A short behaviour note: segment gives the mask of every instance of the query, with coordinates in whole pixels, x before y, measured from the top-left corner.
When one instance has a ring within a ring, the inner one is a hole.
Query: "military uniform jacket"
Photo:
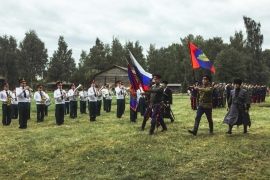
[[[172,104],[172,93],[171,89],[170,89],[166,87],[164,90],[163,95],[163,102],[166,104]]]
[[[197,104],[195,105],[199,106],[202,106],[204,108],[212,108],[212,95],[213,91],[212,87],[208,86],[203,86],[199,88],[198,91],[196,102]]]
[[[240,89],[240,90],[237,97],[236,96],[236,89],[235,89],[231,91],[230,97],[228,102],[229,110],[224,119],[223,123],[225,123],[231,125],[238,125],[245,124],[250,126],[250,119],[248,113],[245,113],[245,110],[248,110],[250,105],[250,102],[248,96],[247,91],[243,89]],[[244,118],[240,118],[239,120],[239,116],[241,116]],[[242,121],[239,121],[240,120]]]
[[[163,95],[164,88],[163,88],[161,84],[154,84],[148,91],[150,94],[150,104],[153,105],[159,104],[162,103]]]

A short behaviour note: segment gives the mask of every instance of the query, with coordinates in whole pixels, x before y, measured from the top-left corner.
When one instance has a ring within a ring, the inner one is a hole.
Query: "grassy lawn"
[[[226,135],[227,125],[221,123],[227,111],[223,108],[213,110],[214,130],[214,135],[210,137],[207,120],[204,114],[196,137],[188,133],[187,129],[192,129],[196,112],[190,109],[189,96],[173,96],[173,111],[176,118],[175,123],[170,123],[169,119],[165,120],[168,128],[168,132],[160,132],[156,130],[153,136],[148,136],[149,121],[144,132],[139,131],[141,125],[142,117],[138,114],[137,123],[129,123],[129,104],[126,104],[126,110],[121,120],[116,119],[116,110],[115,99],[112,108],[112,112],[108,113],[102,112],[95,123],[90,123],[88,114],[81,115],[78,108],[78,119],[72,119],[66,116],[64,126],[56,126],[54,115],[54,103],[49,108],[49,116],[45,118],[45,123],[36,123],[36,113],[34,101],[32,105],[31,118],[28,122],[27,130],[19,130],[18,120],[13,120],[10,126],[0,126],[0,133],[1,138],[0,145],[0,179],[128,179],[216,179],[270,179],[270,130],[269,118],[270,98],[266,98],[266,103],[251,105],[250,113],[252,125],[247,134],[243,134],[243,127],[233,127],[233,135]]]

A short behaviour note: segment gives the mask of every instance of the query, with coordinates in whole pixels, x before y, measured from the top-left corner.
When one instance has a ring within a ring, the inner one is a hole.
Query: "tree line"
[[[7,82],[13,87],[18,85],[18,79],[24,77],[27,81],[29,85],[33,87],[39,83],[45,84],[49,82],[61,80],[63,81],[79,83],[87,85],[94,74],[116,65],[126,67],[128,61],[130,61],[128,53],[130,50],[136,59],[147,72],[154,74],[160,74],[170,83],[193,84],[194,78],[198,80],[205,74],[211,75],[214,82],[229,82],[236,78],[242,78],[246,83],[257,84],[269,84],[270,66],[270,49],[262,51],[263,37],[260,30],[261,24],[256,22],[249,17],[243,16],[244,23],[246,30],[246,38],[242,31],[236,31],[234,35],[230,36],[230,43],[224,43],[221,37],[214,37],[210,39],[205,39],[199,35],[195,36],[190,34],[183,38],[180,38],[180,43],[174,43],[166,47],[156,48],[154,44],[150,44],[146,57],[143,53],[143,49],[139,42],[126,41],[123,45],[118,38],[112,38],[111,44],[105,44],[98,38],[96,38],[95,45],[88,50],[90,51],[82,50],[78,64],[76,65],[75,60],[72,56],[72,50],[65,41],[63,36],[60,36],[58,42],[58,49],[53,52],[52,57],[49,57],[45,45],[34,30],[27,31],[23,40],[18,45],[16,39],[12,36],[4,35],[0,37],[0,74],[5,77]],[[203,51],[213,64],[216,70],[216,74],[211,74],[209,70],[199,69],[192,71],[188,44],[189,40],[196,46]],[[44,78],[38,82],[35,77],[38,75]]]

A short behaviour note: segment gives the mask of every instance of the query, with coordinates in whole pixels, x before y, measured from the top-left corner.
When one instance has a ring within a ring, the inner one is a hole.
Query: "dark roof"
[[[6,78],[4,76],[0,75],[0,79],[4,79],[5,81]]]
[[[71,83],[70,82],[62,81],[62,84],[65,85],[70,85]],[[57,82],[50,82],[48,83],[46,84],[48,85],[56,85]]]
[[[113,66],[109,68],[99,72],[100,73],[97,73],[93,75],[94,77],[102,73],[107,71],[116,67],[125,71],[129,71],[128,70],[126,67],[122,67],[117,65],[113,65]],[[133,70],[132,70],[135,75],[136,75],[136,72]]]

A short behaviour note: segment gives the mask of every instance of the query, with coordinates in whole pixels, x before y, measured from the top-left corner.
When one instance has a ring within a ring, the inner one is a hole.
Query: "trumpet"
[[[31,91],[32,93],[33,91],[33,89],[28,86],[23,87],[27,90]]]

